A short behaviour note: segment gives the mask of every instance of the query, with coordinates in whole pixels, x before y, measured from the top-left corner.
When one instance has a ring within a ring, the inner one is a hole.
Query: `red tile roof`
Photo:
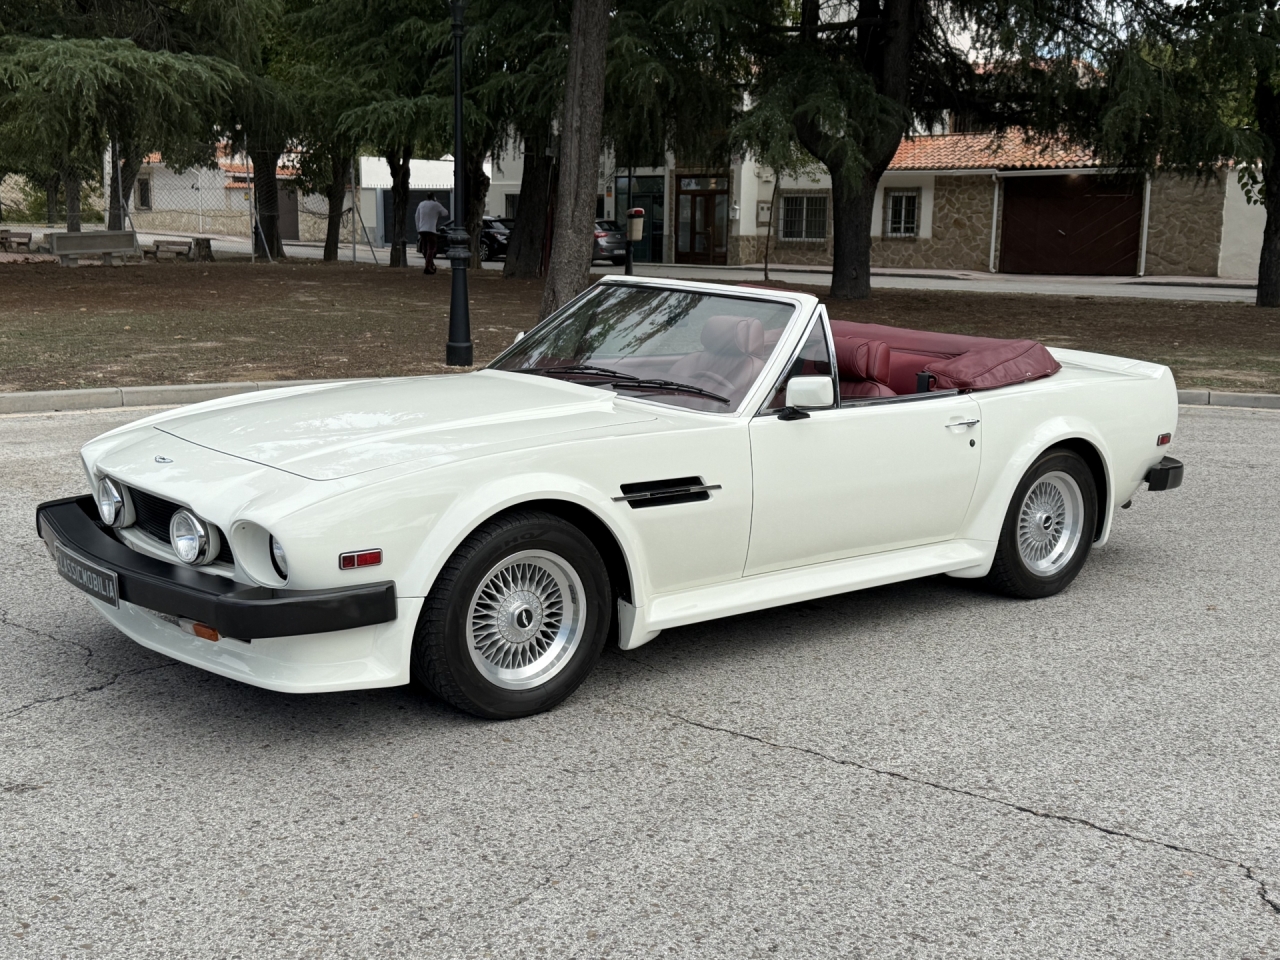
[[[1010,131],[997,140],[990,134],[961,134],[927,135],[903,140],[889,166],[890,171],[987,169],[1016,170],[1083,168],[1095,167],[1100,164],[1091,152],[1059,141],[1048,143],[1026,143],[1019,133]]]

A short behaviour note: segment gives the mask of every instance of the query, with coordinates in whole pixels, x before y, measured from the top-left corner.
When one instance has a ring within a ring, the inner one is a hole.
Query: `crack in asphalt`
[[[41,631],[10,619],[9,612],[6,608],[0,608],[0,626],[8,626],[22,631],[33,636],[77,647],[85,652],[85,658],[83,666],[87,667],[94,654],[93,648],[81,642],[57,636],[47,632]]]
[[[670,718],[705,731],[721,733],[778,749],[801,753],[835,764],[850,767],[917,786],[925,786],[944,792],[994,804],[1035,817],[1083,827],[1107,835],[1213,861],[1240,870],[1246,878],[1255,885],[1259,898],[1273,914],[1280,916],[1280,902],[1270,892],[1265,880],[1254,873],[1256,868],[1239,861],[1172,842],[1130,833],[1076,816],[1048,812],[960,787],[952,786],[895,771],[883,769],[856,760],[839,758],[809,747],[772,741],[762,737],[692,719],[670,711],[662,711]]]
[[[146,673],[178,666],[178,663],[174,662],[139,668],[114,674],[101,683],[78,690],[56,696],[39,698],[11,709],[0,714],[0,720],[7,720],[37,706],[54,703],[83,696],[109,688],[124,678]]]

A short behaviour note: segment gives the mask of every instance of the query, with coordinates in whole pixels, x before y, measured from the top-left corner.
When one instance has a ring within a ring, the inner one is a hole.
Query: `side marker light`
[[[339,561],[339,568],[345,570],[382,564],[382,549],[371,549],[351,552],[340,554]]]
[[[1171,433],[1163,433],[1157,437],[1157,446],[1161,446],[1168,445],[1171,441]]]

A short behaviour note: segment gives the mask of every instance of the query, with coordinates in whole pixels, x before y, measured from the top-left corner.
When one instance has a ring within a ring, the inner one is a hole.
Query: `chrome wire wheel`
[[[1076,553],[1082,538],[1085,512],[1083,495],[1075,479],[1064,471],[1051,471],[1038,478],[1026,493],[1019,512],[1017,532],[1017,542],[1020,558],[1029,572],[1042,577],[1052,577],[1069,564]]]
[[[565,668],[582,640],[586,625],[583,584],[575,569],[561,557],[548,551],[530,550],[507,556],[490,569],[482,578],[470,602],[467,617],[467,645],[473,663],[487,680],[504,689],[525,689],[546,683]]]

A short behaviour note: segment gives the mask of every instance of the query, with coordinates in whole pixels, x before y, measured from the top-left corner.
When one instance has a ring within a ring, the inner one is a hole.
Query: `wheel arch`
[[[1094,444],[1082,437],[1069,437],[1055,442],[1043,452],[1047,453],[1055,449],[1067,450],[1077,454],[1085,462],[1094,478],[1098,496],[1098,505],[1093,536],[1094,543],[1100,541],[1105,534],[1110,513],[1111,485],[1109,481],[1106,462],[1102,454]]]
[[[587,536],[602,556],[615,598],[634,603],[634,592],[629,563],[622,545],[608,525],[590,509],[574,501],[552,498],[541,498],[522,501],[507,506],[477,523],[476,527],[512,512],[528,510],[540,510],[556,516],[575,526]]]

